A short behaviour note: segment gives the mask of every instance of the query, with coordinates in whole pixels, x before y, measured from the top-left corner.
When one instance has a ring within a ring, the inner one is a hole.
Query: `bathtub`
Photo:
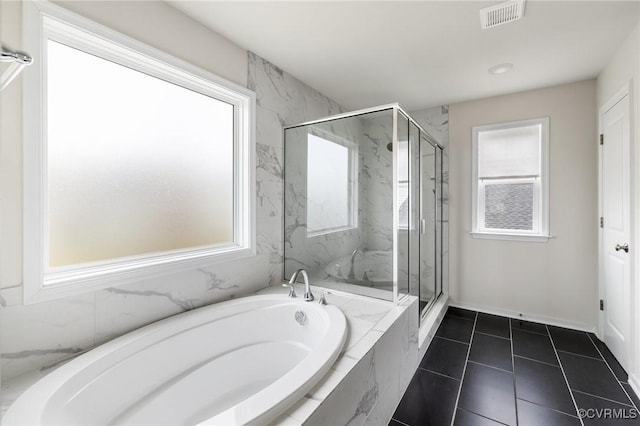
[[[177,425],[198,424],[215,425],[266,424],[276,418],[311,389],[328,370],[339,355],[346,337],[346,319],[338,307],[289,298],[285,295],[262,295],[248,297],[212,305],[177,315],[131,332],[82,355],[49,374],[23,393],[9,409],[3,419],[2,425]]]

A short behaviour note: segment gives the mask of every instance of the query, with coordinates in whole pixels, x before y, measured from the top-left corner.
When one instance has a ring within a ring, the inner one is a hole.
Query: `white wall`
[[[637,247],[640,240],[640,178],[636,171],[640,170],[640,15],[638,25],[623,44],[619,47],[597,79],[597,102],[598,108],[602,106],[620,90],[626,83],[631,82],[632,88],[632,103],[634,112],[632,118],[633,149],[632,179],[636,182],[632,196],[634,201],[634,217],[633,221],[634,233],[631,247]],[[632,351],[630,370],[630,382],[635,388],[636,393],[640,393],[640,250],[633,250],[634,255],[635,268],[632,285]]]
[[[595,331],[597,320],[597,187],[596,100],[595,79],[561,86],[449,105],[450,143],[450,293],[453,304],[509,315],[522,315],[526,318]],[[545,243],[475,239],[471,238],[472,126],[550,116],[550,232],[554,238]]]

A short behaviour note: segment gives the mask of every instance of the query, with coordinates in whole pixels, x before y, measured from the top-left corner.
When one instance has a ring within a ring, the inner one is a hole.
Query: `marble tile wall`
[[[366,248],[370,250],[391,251],[393,246],[393,153],[387,149],[387,145],[392,142],[393,124],[393,113],[389,110],[370,117],[363,118],[363,128],[365,140],[363,146],[365,154],[363,168],[368,178],[366,182],[364,208],[368,213],[364,222],[365,244]]]
[[[283,195],[282,191],[283,167],[282,126],[319,118],[342,112],[341,106],[255,54],[248,53],[248,87],[257,93],[257,155],[256,186],[257,256],[174,274],[68,298],[26,306],[15,305],[0,308],[0,335],[2,339],[1,372],[3,381],[32,370],[47,370],[64,359],[129,331],[171,315],[212,303],[248,294],[282,280],[283,256]]]

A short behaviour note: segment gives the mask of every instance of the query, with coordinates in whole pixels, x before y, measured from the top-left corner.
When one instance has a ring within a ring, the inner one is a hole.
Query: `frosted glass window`
[[[217,262],[234,260],[256,255],[255,218],[255,92],[78,15],[71,14],[49,2],[24,2],[24,46],[39,64],[23,75],[24,83],[24,182],[23,229],[24,237],[23,292],[25,305],[189,270],[208,267]]]
[[[234,107],[230,104],[48,39],[47,52],[47,119],[49,266],[56,267],[193,247],[227,244],[234,242]]]
[[[336,231],[353,227],[354,200],[355,196],[351,148],[313,134],[309,134],[307,140],[307,232],[311,235]]]

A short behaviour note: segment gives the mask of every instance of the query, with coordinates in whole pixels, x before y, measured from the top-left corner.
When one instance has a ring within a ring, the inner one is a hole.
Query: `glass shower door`
[[[436,164],[436,147],[429,142],[425,135],[421,133],[420,144],[420,228],[420,308],[421,314],[425,312],[434,300],[437,293],[436,284],[436,249],[437,197],[436,184],[438,180],[436,176],[437,169]]]

